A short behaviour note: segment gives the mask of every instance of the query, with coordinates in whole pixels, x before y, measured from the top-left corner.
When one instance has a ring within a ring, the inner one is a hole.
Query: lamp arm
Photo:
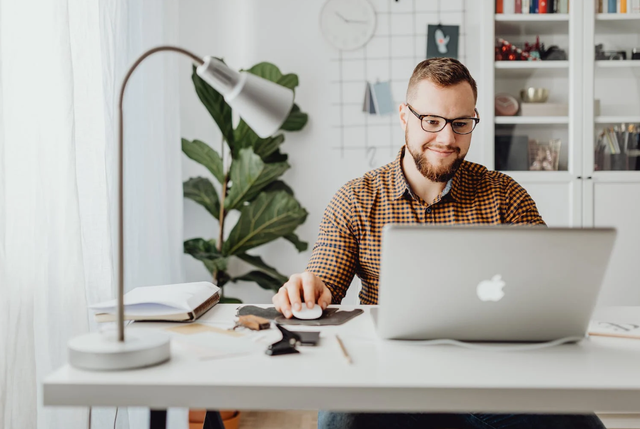
[[[123,130],[123,102],[125,90],[128,81],[132,74],[139,64],[149,56],[157,52],[164,51],[173,51],[187,56],[193,60],[197,65],[203,64],[203,60],[194,54],[184,49],[172,46],[160,46],[151,49],[143,53],[132,65],[125,76],[121,86],[118,105],[119,113],[118,147],[119,153],[118,193],[119,199],[119,217],[118,221],[119,229],[119,242],[118,246],[119,260],[117,294],[117,311],[118,341],[124,342],[124,301],[123,297],[124,293],[124,191],[123,187],[124,165]]]

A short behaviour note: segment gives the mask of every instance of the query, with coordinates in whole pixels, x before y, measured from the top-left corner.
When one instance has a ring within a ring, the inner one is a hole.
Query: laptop
[[[504,225],[494,226],[439,226],[388,224],[383,231],[378,306],[373,313],[377,332],[380,338],[414,340],[449,339],[468,341],[527,342],[556,340],[561,338],[585,335],[591,315],[594,309],[616,237],[616,230],[611,228],[578,229]]]

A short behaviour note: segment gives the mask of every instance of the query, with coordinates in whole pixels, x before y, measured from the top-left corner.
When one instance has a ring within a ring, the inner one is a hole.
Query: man
[[[288,318],[292,317],[292,308],[301,309],[302,301],[311,308],[316,301],[324,310],[330,303],[340,304],[355,274],[361,279],[362,287],[359,297],[362,304],[377,304],[382,227],[388,223],[486,224],[544,224],[533,201],[524,189],[508,176],[464,160],[470,146],[472,132],[480,119],[475,106],[477,99],[477,87],[467,68],[455,59],[433,58],[422,62],[416,66],[407,89],[406,102],[399,107],[400,121],[405,133],[405,144],[394,161],[346,184],[337,193],[325,211],[316,243],[306,272],[292,276],[273,298],[274,307]],[[501,428],[605,428],[595,415],[387,414],[342,413],[320,412],[318,427],[323,428],[440,428],[444,427],[496,429]]]

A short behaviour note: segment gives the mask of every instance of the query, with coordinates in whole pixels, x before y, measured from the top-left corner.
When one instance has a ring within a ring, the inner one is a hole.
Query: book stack
[[[565,14],[569,12],[569,4],[570,0],[496,0],[496,14],[536,14],[559,13]]]
[[[640,0],[596,0],[596,13],[618,13],[622,14],[635,13],[640,13]]]

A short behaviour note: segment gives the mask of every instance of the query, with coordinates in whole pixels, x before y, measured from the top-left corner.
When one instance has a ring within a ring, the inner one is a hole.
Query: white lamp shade
[[[270,137],[280,128],[288,116],[292,108],[294,95],[292,90],[252,74],[244,72],[240,73],[232,70],[219,60],[211,57],[206,57],[203,64],[197,68],[197,74],[210,85],[224,96],[225,100],[254,131],[262,138]]]

